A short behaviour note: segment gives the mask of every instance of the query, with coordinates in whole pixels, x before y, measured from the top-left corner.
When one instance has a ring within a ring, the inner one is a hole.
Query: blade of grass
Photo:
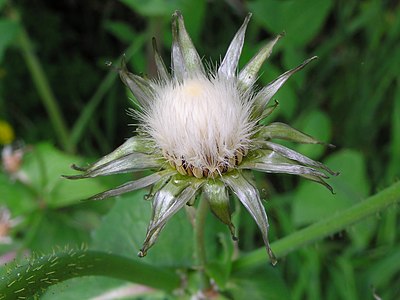
[[[75,123],[72,130],[71,139],[71,143],[74,148],[83,137],[83,135],[96,109],[101,102],[104,97],[111,87],[118,76],[118,72],[112,70],[107,74],[94,94],[90,99]],[[147,39],[147,35],[143,34],[138,36],[134,42],[130,46],[126,51],[125,56],[127,60],[131,57],[144,46]],[[119,59],[116,65],[120,64],[121,59]]]
[[[348,209],[338,213],[329,218],[317,222],[303,229],[297,231],[292,234],[281,239],[271,244],[271,247],[277,258],[282,257],[291,252],[301,247],[314,241],[331,235],[338,231],[343,230],[355,223],[365,218],[376,215],[387,207],[400,201],[400,181],[366,199],[360,203]],[[267,259],[264,248],[261,248],[241,257],[234,262],[233,267],[233,272],[238,272],[250,268],[265,264]]]
[[[397,176],[400,176],[400,155],[399,157],[400,149],[400,117],[399,119],[400,113],[400,77],[397,81],[397,87],[393,101],[392,113],[391,134],[391,151],[391,155],[390,162],[388,165],[387,176],[386,174],[388,180],[391,180]]]
[[[10,7],[9,14],[10,19],[16,20],[20,23],[21,27],[20,33],[17,39],[17,43],[20,49],[22,56],[25,61],[43,105],[45,108],[55,131],[60,144],[63,149],[68,152],[73,152],[74,148],[69,142],[69,131],[64,118],[58,104],[42,66],[39,59],[35,53],[29,36],[24,28],[17,11],[11,8]]]

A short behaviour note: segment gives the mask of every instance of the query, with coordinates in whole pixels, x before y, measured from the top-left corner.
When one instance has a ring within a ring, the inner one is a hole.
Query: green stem
[[[207,261],[205,243],[205,236],[204,231],[205,225],[205,221],[208,210],[208,203],[206,199],[202,198],[197,208],[194,228],[195,238],[195,250],[198,268],[199,268],[200,284],[201,284],[200,288],[203,290],[209,288],[209,279],[205,272],[205,268]]]
[[[324,219],[277,241],[270,245],[277,258],[282,257],[291,252],[301,247],[314,241],[331,235],[338,231],[343,230],[355,223],[369,216],[374,216],[389,206],[394,204],[400,201],[400,182],[397,182],[379,193],[374,195],[346,210],[337,213],[330,218]],[[237,272],[260,265],[265,264],[267,258],[264,247],[241,257],[234,262],[233,268],[233,272]]]
[[[86,276],[106,276],[129,281],[169,292],[171,292],[180,287],[180,278],[176,273],[167,269],[153,266],[124,257],[111,254],[94,251],[78,250],[71,250],[61,253],[55,254],[34,259],[21,266],[17,265],[14,269],[6,271],[0,282],[0,300],[15,299],[26,299],[41,292],[50,286],[71,278]]]
[[[18,43],[23,57],[33,80],[35,86],[42,102],[47,111],[54,129],[61,145],[65,151],[71,152],[74,150],[69,141],[69,133],[63,116],[52,91],[50,85],[40,62],[34,51],[29,37],[24,28],[22,28],[18,39]],[[11,15],[12,18],[19,20],[18,14],[14,11]]]

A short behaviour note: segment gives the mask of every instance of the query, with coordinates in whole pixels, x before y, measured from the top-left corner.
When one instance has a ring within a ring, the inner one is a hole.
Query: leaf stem
[[[41,292],[50,286],[74,277],[91,276],[106,276],[129,281],[169,292],[171,292],[180,287],[180,278],[176,273],[167,269],[157,267],[121,256],[96,251],[76,250],[71,249],[60,253],[44,256],[26,262],[26,264],[18,265],[12,269],[5,272],[0,283],[0,299],[26,299]]]
[[[194,225],[195,241],[195,251],[198,266],[199,270],[200,282],[200,286],[201,290],[205,290],[210,286],[208,277],[205,271],[205,268],[207,261],[205,243],[205,234],[204,236],[205,221],[208,210],[208,202],[203,196],[197,208],[195,221]]]
[[[281,239],[271,244],[271,247],[277,258],[282,257],[291,252],[301,247],[314,241],[331,235],[338,231],[343,230],[355,223],[368,217],[376,215],[381,211],[385,210],[389,206],[394,204],[400,201],[400,182],[398,182],[357,204],[343,211],[336,213],[331,217],[317,222],[307,227]],[[233,267],[233,272],[239,272],[243,270],[265,264],[267,259],[264,248],[261,248],[241,257],[234,262]]]

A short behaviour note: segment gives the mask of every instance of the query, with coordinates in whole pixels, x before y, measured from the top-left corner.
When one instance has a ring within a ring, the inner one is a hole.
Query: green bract
[[[73,167],[82,174],[66,177],[70,179],[76,179],[139,171],[146,169],[156,170],[153,174],[94,196],[90,199],[99,200],[153,185],[151,196],[153,212],[144,243],[138,255],[143,257],[154,243],[168,220],[180,209],[188,203],[193,204],[198,193],[204,194],[202,201],[208,201],[215,216],[228,226],[234,239],[235,231],[231,218],[229,191],[233,192],[253,217],[261,231],[266,248],[272,263],[276,262],[268,241],[268,219],[257,189],[250,176],[245,176],[248,169],[269,173],[282,173],[298,175],[333,189],[323,180],[336,173],[320,163],[270,140],[282,139],[300,143],[319,144],[323,143],[285,124],[276,122],[265,126],[259,122],[273,112],[277,104],[269,105],[271,99],[288,78],[317,57],[312,57],[293,69],[286,72],[257,92],[254,85],[262,64],[269,56],[280,35],[270,42],[266,43],[241,71],[236,71],[244,40],[246,28],[251,17],[250,13],[233,39],[217,72],[207,72],[185,28],[183,16],[177,11],[173,16],[172,27],[172,74],[169,73],[153,41],[155,60],[159,77],[154,81],[128,72],[124,62],[119,72],[121,79],[131,91],[142,108],[137,114],[142,123],[137,130],[137,135],[129,139],[121,146],[87,168]]]

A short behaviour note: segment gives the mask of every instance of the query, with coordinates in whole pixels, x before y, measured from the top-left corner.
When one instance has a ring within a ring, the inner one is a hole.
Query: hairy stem
[[[180,283],[180,278],[176,273],[167,269],[157,267],[120,256],[96,251],[76,250],[71,250],[60,253],[44,256],[26,262],[26,264],[18,265],[12,269],[6,270],[0,282],[0,300],[13,299],[26,299],[41,292],[48,287],[52,285],[74,277],[91,276],[106,276],[125,280],[170,292],[179,287]]]
[[[400,201],[400,181],[357,204],[341,212],[339,212],[329,218],[324,219],[277,241],[270,245],[277,258],[282,257],[291,252],[299,248],[316,240],[329,236],[338,231],[343,230],[355,223],[365,218],[375,215],[389,206],[394,204]],[[237,272],[260,265],[265,264],[267,258],[265,254],[265,249],[261,248],[241,257],[234,262],[233,268],[233,272]]]

